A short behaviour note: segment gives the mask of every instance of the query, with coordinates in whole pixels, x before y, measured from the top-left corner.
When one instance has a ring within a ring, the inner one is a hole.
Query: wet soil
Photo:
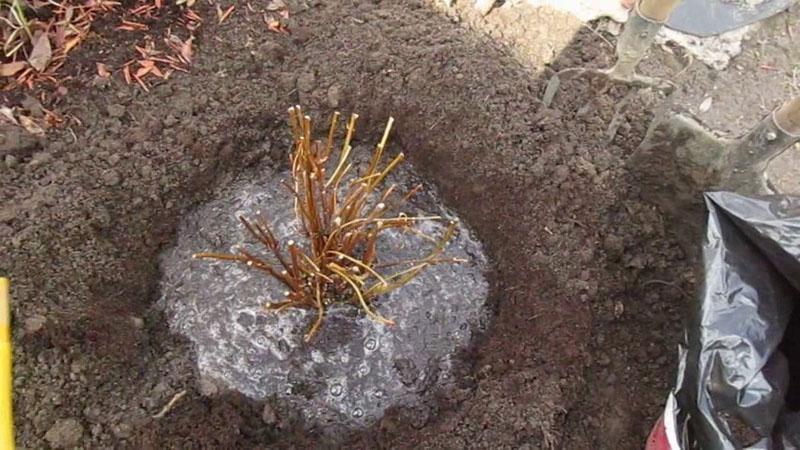
[[[296,102],[323,118],[334,109],[361,113],[360,139],[372,143],[390,114],[397,120],[393,151],[405,151],[416,171],[437,186],[443,200],[473,229],[489,254],[492,313],[489,331],[466,356],[471,365],[458,376],[458,388],[417,409],[394,409],[372,429],[345,437],[351,448],[639,448],[659,412],[672,379],[682,308],[693,290],[692,267],[657,210],[643,201],[625,163],[643,137],[654,109],[664,101],[662,94],[613,84],[594,76],[566,78],[549,108],[539,100],[554,69],[578,66],[606,66],[612,58],[609,45],[584,26],[562,46],[564,28],[545,21],[485,22],[460,9],[452,18],[423,0],[345,1],[333,5],[317,1],[292,6],[288,36],[267,32],[261,18],[241,8],[219,27],[211,7],[199,9],[206,22],[197,39],[197,61],[190,74],[178,76],[146,93],[118,81],[93,84],[90,68],[100,55],[128,50],[103,45],[81,47],[72,69],[76,75],[59,107],[82,121],[3,154],[0,273],[11,276],[13,287],[17,437],[20,447],[37,448],[64,444],[50,429],[61,419],[76,419],[84,448],[245,448],[326,446],[319,436],[302,431],[297,417],[273,410],[197,378],[190,344],[170,334],[165,319],[153,305],[158,296],[157,254],[174,243],[179,217],[209,198],[210,192],[255,164],[284,165],[289,144],[284,110]],[[506,27],[525,27],[520,33],[554,44],[550,67],[534,66],[494,37]],[[166,414],[157,415],[176,394],[186,391]]]
[[[431,264],[402,286],[370,301],[370,318],[355,298],[339,293],[339,302],[328,305],[322,323],[306,345],[305,338],[317,316],[316,308],[285,308],[279,313],[263,309],[285,297],[286,284],[240,263],[191,259],[198,249],[227,253],[236,245],[276,266],[280,262],[242,226],[239,216],[267,225],[279,243],[299,242],[308,253],[308,241],[295,214],[292,194],[285,186],[292,176],[290,172],[276,173],[260,165],[220,190],[213,199],[182,220],[176,246],[161,255],[160,269],[162,273],[160,305],[173,331],[188,338],[194,345],[200,376],[261,401],[267,400],[274,410],[294,410],[303,417],[310,429],[333,441],[345,429],[364,429],[382,419],[386,410],[397,405],[412,407],[430,399],[431,393],[453,389],[453,373],[462,373],[459,358],[477,335],[486,332],[488,283],[484,276],[488,264],[481,245],[470,237],[470,230],[439,202],[434,190],[400,163],[386,178],[385,186],[369,196],[369,203],[363,207],[366,216],[377,209],[387,218],[402,215],[419,218],[406,229],[383,229],[375,243],[376,269],[385,280],[413,266],[432,252],[439,241],[445,248],[446,261]],[[374,148],[368,145],[352,148],[345,185],[357,186],[368,169]],[[327,164],[331,174],[338,163],[336,154]],[[340,206],[350,189],[342,187],[338,198]],[[417,192],[407,201],[400,200],[415,187]],[[392,195],[382,196],[388,186],[395,188]],[[382,160],[377,167],[383,170],[390,161]],[[361,292],[378,280],[372,278]],[[326,301],[338,295],[329,291]],[[375,206],[384,201],[383,210]]]

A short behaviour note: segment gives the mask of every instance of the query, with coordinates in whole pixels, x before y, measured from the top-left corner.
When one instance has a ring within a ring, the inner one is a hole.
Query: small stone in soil
[[[144,321],[143,319],[139,317],[131,316],[130,318],[132,326],[137,329],[142,329],[144,326]]]
[[[12,154],[16,156],[23,156],[28,155],[38,148],[40,148],[40,139],[20,127],[15,126],[8,124],[3,124],[0,127],[0,155],[7,155]]]
[[[0,223],[5,222],[9,222],[13,220],[17,217],[18,213],[16,208],[10,207],[6,207],[0,210]]]
[[[36,152],[32,157],[31,161],[28,163],[29,167],[34,168],[45,165],[50,162],[54,158],[49,153],[45,152]]]
[[[624,305],[622,302],[618,301],[614,303],[614,316],[617,320],[618,319],[623,316],[624,310]]]
[[[199,391],[203,396],[210,397],[216,395],[218,392],[218,388],[214,382],[206,378],[202,378],[199,380],[198,387]]]
[[[305,72],[300,75],[297,79],[297,89],[302,92],[309,92],[313,90],[316,85],[316,79],[314,73],[310,72]]]
[[[100,77],[99,75],[95,75],[93,79],[92,78],[91,86],[97,88],[103,89],[107,87],[111,84],[111,82],[110,78],[108,78]]]
[[[124,106],[119,104],[111,104],[113,105],[109,105],[107,109],[109,116],[116,118],[120,118],[125,115],[125,111],[126,111]]]
[[[77,359],[70,364],[70,372],[75,374],[83,372],[86,367],[87,363],[87,361],[83,359]]]
[[[178,123],[178,119],[173,115],[170,114],[165,117],[163,121],[163,125],[166,127],[171,127]]]
[[[39,315],[33,315],[33,316],[26,318],[23,323],[23,328],[26,334],[33,334],[37,333],[43,329],[47,321],[46,317]]]
[[[124,422],[120,423],[112,426],[111,430],[115,437],[122,439],[130,438],[133,428],[131,424]]]
[[[102,178],[103,183],[107,186],[114,186],[118,185],[121,181],[120,175],[117,171],[113,170],[108,170],[103,173]]]
[[[298,26],[293,28],[291,33],[292,39],[296,44],[303,44],[310,40],[313,36],[313,32],[311,28]]]
[[[617,236],[613,235],[607,235],[604,241],[604,248],[608,255],[611,260],[619,260],[622,256],[624,252],[624,244],[621,238]]]
[[[17,166],[18,164],[18,158],[13,155],[6,155],[4,160],[5,164],[8,168],[13,168]]]
[[[259,47],[259,53],[260,57],[267,63],[272,62],[282,62],[285,57],[287,53],[285,49],[279,44],[274,42],[268,41]]]
[[[564,165],[560,165],[556,167],[556,168],[553,174],[553,179],[556,184],[560,184],[567,180],[569,176],[570,171],[569,167]]]
[[[341,99],[341,90],[340,86],[336,85],[332,85],[327,92],[327,100],[330,107],[335,108],[339,106]]]
[[[278,421],[278,417],[273,407],[268,403],[266,403],[262,411],[262,421],[267,425],[275,425]]]
[[[21,102],[21,106],[28,111],[29,111],[32,116],[39,118],[44,116],[43,108],[41,102],[35,98],[27,94]]]
[[[51,447],[58,449],[71,449],[79,445],[83,434],[83,428],[79,421],[73,418],[58,419],[53,426],[47,431],[44,437]]]

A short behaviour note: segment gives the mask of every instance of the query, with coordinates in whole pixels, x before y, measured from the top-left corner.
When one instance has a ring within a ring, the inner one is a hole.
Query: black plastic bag
[[[785,196],[751,198],[727,192],[714,192],[705,194],[708,218],[703,254],[704,279],[681,346],[676,388],[668,400],[663,422],[670,449],[783,449],[800,448],[800,414],[793,412],[798,381],[789,374],[800,372],[800,325],[789,327],[795,306],[800,299],[800,198]]]

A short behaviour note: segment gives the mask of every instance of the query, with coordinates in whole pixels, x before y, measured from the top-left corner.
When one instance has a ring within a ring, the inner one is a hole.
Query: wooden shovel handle
[[[783,104],[774,114],[774,120],[776,125],[783,131],[793,136],[800,136],[800,97],[796,97]]]
[[[664,23],[669,17],[671,13],[680,1],[681,0],[642,0],[639,2],[638,9],[639,13],[644,17],[658,23]]]

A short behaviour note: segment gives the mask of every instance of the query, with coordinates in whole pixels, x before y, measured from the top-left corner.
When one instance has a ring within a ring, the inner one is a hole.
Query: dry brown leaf
[[[122,20],[122,24],[116,28],[117,30],[130,31],[148,30],[150,28],[145,24],[133,21],[126,20]]]
[[[64,48],[64,52],[65,54],[69,52],[70,51],[81,42],[82,38],[82,36],[76,36],[65,43]]]
[[[161,77],[159,78],[165,79],[164,73],[162,73],[160,69],[156,66],[153,66],[151,70],[151,73],[156,76]]]
[[[138,16],[143,17],[152,17],[152,11],[159,8],[159,6],[151,4],[144,4],[140,6],[129,11],[129,14]]]
[[[129,86],[132,82],[132,78],[130,72],[130,66],[126,65],[123,69],[123,75],[126,82]]]
[[[202,18],[196,13],[192,10],[187,10],[185,14],[188,19],[199,22],[202,22]]]
[[[142,88],[145,92],[149,92],[149,90],[147,86],[143,81],[142,79],[134,75],[134,78]]]
[[[232,5],[223,12],[219,6],[217,4],[218,24],[221,24],[231,15],[235,8],[235,5]]]
[[[142,67],[135,72],[134,77],[138,79],[143,77],[152,71],[152,67]]]
[[[189,70],[188,70],[180,65],[175,63],[174,63],[170,65],[171,68],[177,71],[180,71],[185,73],[189,73]]]
[[[0,106],[0,115],[12,123],[16,125],[19,125],[19,123],[15,116],[12,108],[6,106],[2,106],[1,108]]]
[[[48,128],[57,126],[64,122],[64,118],[59,115],[53,111],[48,110],[43,108],[45,113],[45,121]]]
[[[44,134],[44,130],[31,118],[27,116],[19,115],[19,122],[26,130],[32,134],[37,135]]]
[[[7,77],[12,76],[16,74],[27,66],[27,62],[22,61],[15,62],[0,64],[0,77]]]
[[[67,6],[64,10],[64,16],[61,22],[64,23],[70,23],[72,20],[74,14],[75,8],[71,6]]]
[[[193,52],[192,45],[193,39],[194,41],[194,36],[190,36],[183,44],[181,47],[180,52],[181,55],[187,63],[191,63]]]
[[[176,58],[168,55],[166,57],[162,58],[156,57],[152,57],[151,59],[154,63],[159,62],[166,64],[169,64],[178,62],[180,61]]]
[[[156,55],[162,54],[163,52],[155,49],[155,45],[153,41],[148,40],[143,46],[145,47],[135,46],[136,51],[140,54],[142,58],[146,59],[150,59],[152,57]]]
[[[97,62],[99,63],[96,63],[97,71],[98,75],[102,78],[109,78],[111,75],[111,73],[106,65],[106,64]]]
[[[264,15],[264,21],[267,26],[268,30],[278,33],[287,33],[286,28],[281,24],[280,20],[274,18],[270,16]]]
[[[36,39],[32,50],[28,60],[31,66],[39,72],[42,72],[50,62],[52,58],[52,51],[49,39],[47,33],[40,33]]]

